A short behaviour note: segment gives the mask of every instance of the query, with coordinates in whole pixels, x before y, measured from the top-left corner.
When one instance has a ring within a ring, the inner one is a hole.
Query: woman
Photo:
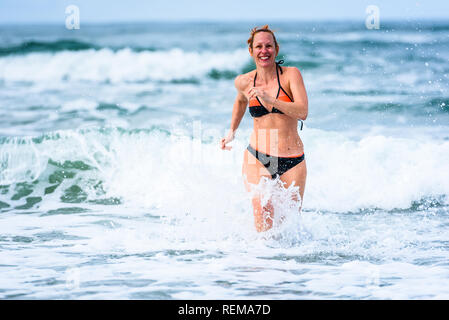
[[[259,184],[262,178],[278,179],[287,187],[293,184],[299,188],[299,194],[295,196],[295,201],[302,201],[304,193],[306,178],[306,167],[303,144],[298,134],[298,120],[305,120],[308,113],[308,99],[300,71],[295,67],[280,67],[281,61],[276,63],[275,59],[279,51],[279,46],[273,33],[267,25],[260,28],[253,28],[248,43],[249,52],[255,63],[257,69],[236,77],[235,82],[237,93],[233,108],[230,131],[226,137],[221,140],[221,148],[226,151],[232,148],[227,144],[232,141],[249,102],[249,110],[254,120],[254,129],[251,136],[249,146],[245,151],[242,171],[244,179],[246,190],[251,191],[252,187]],[[266,231],[272,227],[274,216],[273,207],[270,201],[263,206],[260,195],[255,195],[252,200],[256,228],[257,232]]]

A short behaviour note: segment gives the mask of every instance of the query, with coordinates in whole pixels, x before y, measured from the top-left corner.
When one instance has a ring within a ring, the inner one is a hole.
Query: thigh
[[[305,188],[307,173],[306,162],[305,158],[303,161],[283,174],[280,178],[281,181],[285,183],[285,187],[288,187],[293,183],[294,186],[298,186],[299,188],[299,193],[302,200],[303,198]]]
[[[266,177],[271,179],[271,175],[268,171],[259,160],[258,160],[247,150],[244,151],[244,156],[242,168],[242,172],[245,185],[247,191],[251,191],[251,185],[258,185],[262,177]]]

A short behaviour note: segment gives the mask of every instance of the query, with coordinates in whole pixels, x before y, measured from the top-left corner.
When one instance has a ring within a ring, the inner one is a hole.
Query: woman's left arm
[[[272,107],[275,107],[281,111],[288,116],[293,118],[302,120],[306,120],[308,113],[308,100],[307,95],[302,76],[300,72],[296,67],[293,67],[288,69],[288,76],[290,87],[293,97],[292,97],[294,102],[288,102],[282,101],[275,99],[273,103],[272,102]]]

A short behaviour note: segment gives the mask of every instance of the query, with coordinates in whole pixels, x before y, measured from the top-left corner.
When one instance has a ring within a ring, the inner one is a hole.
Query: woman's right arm
[[[227,136],[221,139],[221,149],[231,150],[229,149],[233,148],[225,145],[230,142],[234,139],[235,133],[245,113],[248,104],[248,100],[244,93],[245,85],[245,79],[246,79],[244,75],[240,75],[235,79],[234,83],[237,90],[237,95],[233,107],[232,115],[231,120],[230,130]]]

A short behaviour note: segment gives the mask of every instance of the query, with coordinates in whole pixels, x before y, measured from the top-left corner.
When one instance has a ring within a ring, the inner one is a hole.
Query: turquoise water
[[[246,113],[230,153],[219,150],[218,141],[228,130],[235,93],[233,77],[254,67],[245,45],[252,23],[170,23],[85,25],[79,30],[67,30],[62,26],[0,26],[0,297],[4,299],[209,299],[345,299],[447,299],[449,295],[448,237],[449,225],[449,25],[445,22],[390,22],[375,30],[367,30],[363,22],[273,23],[285,65],[299,67],[309,96],[309,116],[300,134],[304,143],[308,168],[308,179],[301,217],[286,199],[290,190],[276,195],[281,201],[277,209],[285,214],[287,220],[266,235],[254,232],[251,204],[241,181],[241,161],[252,127],[252,118]]]

